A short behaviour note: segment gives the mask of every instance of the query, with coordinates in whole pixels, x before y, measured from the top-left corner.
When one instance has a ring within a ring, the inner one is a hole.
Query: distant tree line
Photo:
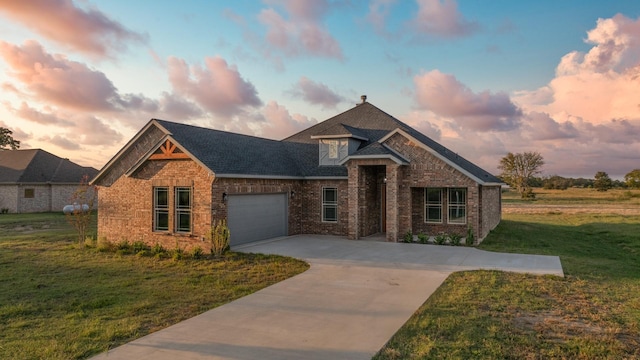
[[[565,177],[557,175],[550,175],[552,176],[531,177],[528,182],[529,186],[533,188],[538,188],[564,190],[571,188],[596,188],[596,178],[585,178],[581,177],[577,178],[569,177]],[[640,188],[640,170],[639,168],[637,178],[632,178],[628,181],[626,176],[624,180],[616,180],[610,179],[611,183],[609,188]],[[604,182],[605,188],[607,182],[605,177]]]

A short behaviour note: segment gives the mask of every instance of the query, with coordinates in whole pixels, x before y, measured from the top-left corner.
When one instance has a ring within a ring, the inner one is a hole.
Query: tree
[[[519,192],[523,198],[532,197],[534,196],[530,186],[530,182],[534,175],[539,174],[544,163],[542,155],[537,152],[527,152],[514,154],[510,152],[506,156],[501,159],[498,169],[502,170],[501,178],[508,184]]]
[[[92,216],[95,204],[97,188],[89,184],[89,178],[86,174],[82,179],[80,184],[70,199],[72,203],[70,211],[64,210],[68,222],[75,228],[78,236],[78,241],[81,245],[85,241],[92,221]]]
[[[598,191],[606,191],[612,187],[613,183],[611,179],[606,172],[600,171],[599,171],[595,174],[594,183],[594,187]]]
[[[10,149],[14,150],[18,149],[20,145],[20,141],[15,140],[12,136],[12,131],[7,128],[1,127],[0,128],[0,150],[4,150],[6,146],[7,147],[12,148]]]
[[[625,175],[624,178],[626,185],[630,188],[640,188],[640,169],[635,169]]]

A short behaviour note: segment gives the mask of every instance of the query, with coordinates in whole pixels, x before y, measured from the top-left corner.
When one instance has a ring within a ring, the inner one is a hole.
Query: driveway
[[[461,270],[488,269],[563,276],[560,260],[555,256],[506,254],[487,252],[473,248],[366,241],[353,241],[331,236],[304,235],[280,238],[236,248],[235,251],[285,255],[303,259],[312,265],[308,271],[247,296],[97,356],[96,359],[336,359],[370,359],[442,283],[450,273]]]

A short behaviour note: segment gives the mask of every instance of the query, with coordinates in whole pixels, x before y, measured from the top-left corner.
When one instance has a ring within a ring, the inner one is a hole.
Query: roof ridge
[[[251,138],[275,142],[280,142],[283,140],[276,140],[254,135],[243,134],[241,133],[224,130],[222,130],[201,126],[191,124],[187,124],[173,121],[166,120],[154,118],[150,119],[159,123],[162,125],[163,122],[166,123],[179,126],[183,126],[188,127],[210,131],[229,134]],[[167,130],[169,129],[164,128]]]

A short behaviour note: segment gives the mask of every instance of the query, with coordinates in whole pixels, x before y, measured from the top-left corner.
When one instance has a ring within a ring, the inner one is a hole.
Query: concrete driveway
[[[558,256],[546,256],[492,253],[473,248],[347,240],[341,237],[306,235],[281,238],[236,248],[235,251],[285,255],[303,259],[312,265],[308,271],[252,294],[97,356],[96,359],[355,359],[370,359],[442,283],[451,272],[463,270],[486,269],[564,276]]]

